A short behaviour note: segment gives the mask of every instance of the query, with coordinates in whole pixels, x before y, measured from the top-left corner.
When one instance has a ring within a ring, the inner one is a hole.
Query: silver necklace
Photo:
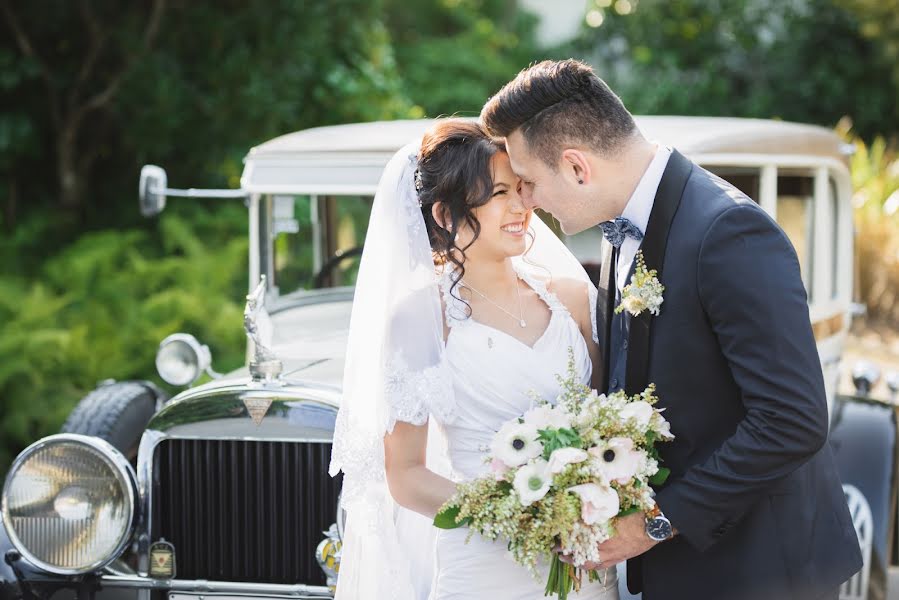
[[[515,285],[518,298],[519,315],[517,316],[492,300],[486,295],[475,288],[466,282],[462,282],[464,286],[468,288],[499,309],[517,321],[521,328],[527,327],[527,324],[523,316],[523,313],[521,301],[520,288],[517,276],[516,278]]]

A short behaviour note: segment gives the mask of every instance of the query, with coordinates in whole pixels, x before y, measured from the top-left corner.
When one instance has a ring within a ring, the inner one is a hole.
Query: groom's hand
[[[650,538],[645,531],[645,518],[643,513],[634,513],[619,519],[616,523],[616,535],[598,546],[601,559],[601,563],[595,563],[591,562],[585,563],[584,568],[591,570],[613,567],[619,563],[640,555],[644,553],[658,543]],[[561,555],[560,560],[569,563],[573,560],[567,555]]]
[[[637,512],[621,518],[615,523],[616,535],[598,546],[603,568],[611,567],[619,563],[643,554],[659,542],[653,540],[646,534],[646,519],[643,513]]]

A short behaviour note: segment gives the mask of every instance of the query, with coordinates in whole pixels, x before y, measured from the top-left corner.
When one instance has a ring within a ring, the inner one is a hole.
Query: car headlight
[[[48,572],[65,575],[88,573],[102,568],[121,554],[133,534],[137,490],[133,470],[125,458],[107,442],[98,438],[74,434],[60,434],[44,438],[28,447],[17,457],[7,476],[2,495],[3,524],[12,543],[27,560]]]
[[[163,380],[172,385],[179,386],[189,385],[198,379],[211,365],[211,356],[208,346],[203,345],[192,335],[181,333],[176,333],[165,338],[160,344],[156,357],[156,365],[158,373]]]

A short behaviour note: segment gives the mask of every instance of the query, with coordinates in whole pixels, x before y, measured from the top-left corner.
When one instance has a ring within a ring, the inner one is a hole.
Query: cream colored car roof
[[[374,193],[383,168],[392,155],[405,144],[422,136],[435,120],[384,121],[313,128],[281,136],[253,148],[246,158],[241,183],[244,190],[253,193],[318,194],[325,195],[361,194],[370,195]],[[689,117],[646,116],[635,118],[646,138],[664,143],[699,161],[710,155],[795,155],[830,158],[846,162],[842,141],[833,131],[819,126],[770,120],[715,117]]]

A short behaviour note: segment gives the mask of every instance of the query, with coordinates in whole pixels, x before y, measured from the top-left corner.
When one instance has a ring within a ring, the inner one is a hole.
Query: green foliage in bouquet
[[[574,429],[568,428],[552,428],[538,430],[539,435],[538,439],[543,445],[542,457],[547,461],[554,451],[559,449],[568,447],[577,448],[583,448],[583,442],[578,434]]]

